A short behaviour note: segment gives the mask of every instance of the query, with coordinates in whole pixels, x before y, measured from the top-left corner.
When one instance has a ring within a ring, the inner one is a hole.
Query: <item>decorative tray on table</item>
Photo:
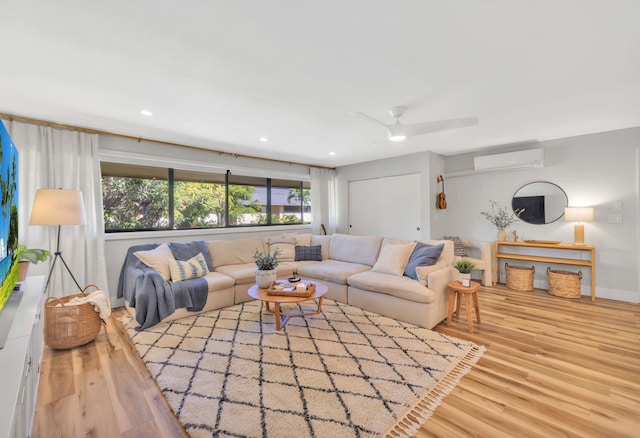
[[[267,290],[267,294],[271,296],[279,296],[302,297],[309,297],[315,292],[316,288],[314,283],[307,282],[303,281],[291,282],[287,280],[275,280]]]

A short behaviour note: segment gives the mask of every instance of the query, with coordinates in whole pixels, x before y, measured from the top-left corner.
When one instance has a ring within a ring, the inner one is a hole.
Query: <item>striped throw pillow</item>
[[[200,253],[186,261],[184,261],[169,259],[169,266],[171,274],[171,278],[173,282],[181,281],[201,277],[210,272],[208,269],[206,260],[202,253]]]

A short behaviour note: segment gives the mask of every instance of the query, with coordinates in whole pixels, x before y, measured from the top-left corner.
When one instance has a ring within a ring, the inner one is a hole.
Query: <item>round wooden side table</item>
[[[472,299],[478,324],[481,323],[478,297],[479,283],[472,281],[469,287],[464,287],[460,281],[453,281],[448,284],[449,294],[447,320],[446,325],[450,326],[452,317],[454,304],[457,300],[456,309],[456,319],[458,319],[462,295],[465,295],[466,299],[466,307],[469,332],[473,334]]]

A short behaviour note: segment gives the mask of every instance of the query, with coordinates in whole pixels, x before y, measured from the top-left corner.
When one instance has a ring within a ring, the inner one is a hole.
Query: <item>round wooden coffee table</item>
[[[275,324],[278,331],[282,329],[290,318],[317,314],[321,313],[323,297],[327,293],[328,289],[326,285],[315,281],[308,281],[306,282],[315,284],[315,292],[309,296],[305,297],[287,296],[269,295],[267,289],[259,288],[257,284],[249,288],[248,293],[252,298],[260,300],[266,303],[266,310],[275,315]],[[293,303],[315,300],[318,299],[317,311],[313,312],[295,313],[281,314],[280,308],[280,304]],[[271,309],[270,304],[274,303],[274,309]]]

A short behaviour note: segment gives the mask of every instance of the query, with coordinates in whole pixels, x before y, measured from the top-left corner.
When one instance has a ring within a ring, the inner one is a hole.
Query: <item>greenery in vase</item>
[[[280,253],[280,249],[276,249],[271,253],[267,252],[266,256],[263,252],[262,254],[257,248],[254,255],[255,262],[259,270],[273,270],[279,265],[278,256]]]
[[[30,249],[23,245],[19,245],[16,250],[14,254],[15,258],[19,261],[25,260],[30,262],[36,264],[40,261],[45,261],[50,255],[50,251],[43,249]]]
[[[499,230],[504,229],[515,222],[518,218],[524,211],[525,208],[517,209],[511,213],[508,212],[506,207],[493,200],[490,200],[491,206],[491,211],[482,211],[481,214],[489,221]]]
[[[469,274],[475,268],[475,264],[469,260],[463,259],[464,260],[459,260],[454,266],[460,273],[465,274]]]

